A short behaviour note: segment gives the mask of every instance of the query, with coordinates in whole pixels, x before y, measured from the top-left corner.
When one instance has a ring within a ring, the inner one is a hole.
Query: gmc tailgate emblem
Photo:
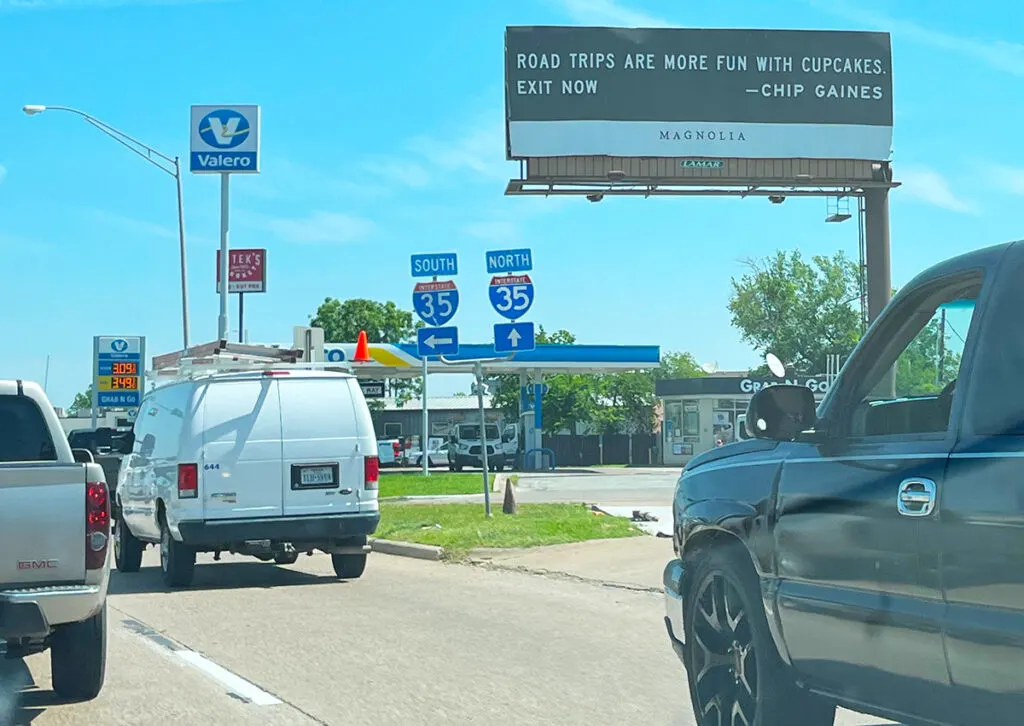
[[[59,561],[56,559],[46,559],[42,560],[19,560],[17,563],[17,570],[23,570],[50,569],[56,569],[59,565]]]

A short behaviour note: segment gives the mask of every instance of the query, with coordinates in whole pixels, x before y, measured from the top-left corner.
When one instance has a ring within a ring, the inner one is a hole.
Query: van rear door
[[[199,462],[200,480],[199,494],[203,499],[204,517],[209,520],[243,518],[280,517],[283,509],[281,463],[282,454],[280,401],[276,376],[262,376],[258,378],[216,379],[200,385],[197,398],[202,401],[203,453]]]
[[[376,456],[376,447],[364,452],[361,444],[373,446],[373,438],[362,437],[354,406],[353,389],[359,390],[353,379],[337,376],[294,376],[280,378],[283,461],[283,512],[287,516],[357,513],[364,484],[364,455]]]

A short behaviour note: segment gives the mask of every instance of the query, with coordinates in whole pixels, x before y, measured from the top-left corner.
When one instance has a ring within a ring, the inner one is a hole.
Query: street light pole
[[[169,175],[176,179],[180,254],[183,350],[188,350],[190,335],[189,330],[187,266],[183,203],[182,180],[179,157],[170,157],[96,118],[78,109],[62,106],[24,105],[23,112],[31,116],[47,111],[62,111],[78,115],[85,121]]]

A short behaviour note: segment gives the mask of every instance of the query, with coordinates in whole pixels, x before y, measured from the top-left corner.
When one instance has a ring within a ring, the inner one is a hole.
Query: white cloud
[[[431,174],[424,166],[416,161],[385,157],[380,156],[368,159],[363,163],[363,167],[366,171],[408,187],[417,188],[423,188],[430,185],[431,179]]]
[[[1,165],[0,166],[0,183],[2,183],[5,178],[7,174],[7,170],[5,166]]]
[[[169,227],[147,221],[125,216],[99,209],[86,209],[86,215],[94,221],[108,227],[116,228],[133,236],[145,238],[178,239],[178,231]]]
[[[999,191],[1013,195],[1024,196],[1024,168],[1015,167],[996,164],[984,164],[978,177],[985,179],[986,184],[993,186]]]
[[[1024,45],[1000,40],[990,41],[932,30],[911,21],[902,20],[880,13],[876,13],[833,0],[807,0],[809,4],[820,10],[859,24],[906,38],[912,41],[973,57],[995,69],[1024,77]]]
[[[365,218],[347,214],[323,211],[316,211],[306,217],[296,218],[273,217],[250,213],[239,216],[247,226],[265,229],[285,241],[295,243],[328,243],[341,244],[356,241],[369,235],[377,228],[373,221]]]
[[[913,165],[901,165],[896,171],[897,180],[903,183],[896,191],[909,198],[954,212],[976,214],[975,208],[969,203],[957,197],[952,190],[947,180],[938,172],[928,167]]]
[[[325,173],[309,166],[282,158],[266,158],[261,163],[261,174],[238,185],[238,194],[261,199],[295,198],[300,197],[313,205],[323,200],[345,202],[356,198],[365,199],[379,196],[386,191],[379,186],[351,180],[338,175]]]
[[[647,14],[611,0],[555,0],[573,20],[582,24],[633,27],[666,27],[674,25],[659,17]]]
[[[491,242],[508,242],[519,237],[519,228],[515,221],[509,220],[490,220],[467,224],[462,228],[462,232],[467,235]]]
[[[504,112],[497,108],[493,113],[483,116],[446,139],[427,136],[418,136],[410,140],[408,148],[421,156],[430,164],[432,169],[449,173],[470,173],[492,179],[507,180],[515,169],[505,158]]]

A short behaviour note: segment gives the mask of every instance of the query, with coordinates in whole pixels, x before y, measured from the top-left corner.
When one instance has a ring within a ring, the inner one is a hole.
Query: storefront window
[[[682,433],[684,437],[699,437],[700,433],[700,422],[698,404],[694,401],[687,401],[683,403],[683,418]]]

